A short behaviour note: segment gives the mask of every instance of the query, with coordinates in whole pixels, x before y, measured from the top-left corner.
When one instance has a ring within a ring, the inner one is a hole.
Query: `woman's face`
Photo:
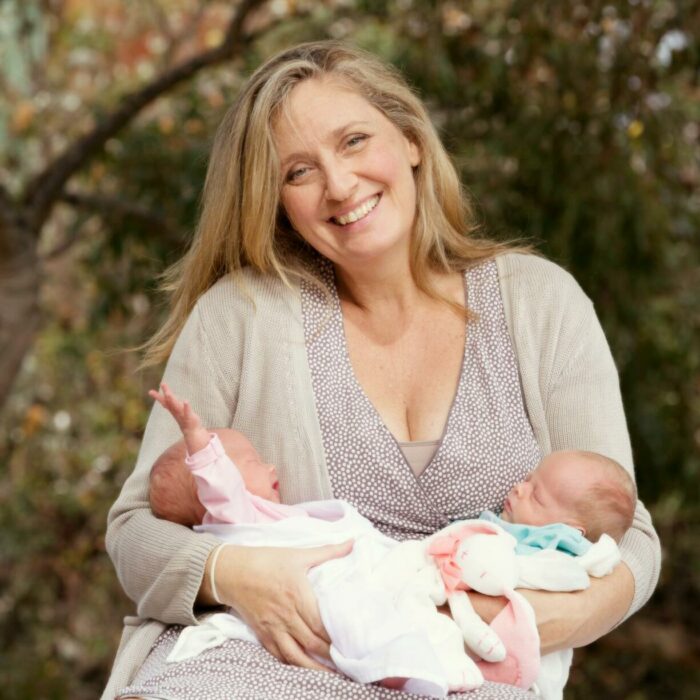
[[[291,225],[311,246],[338,266],[347,270],[408,254],[410,237],[415,217],[416,187],[412,168],[420,162],[419,150],[381,113],[358,94],[329,80],[308,79],[294,88],[274,128],[275,139],[282,170],[281,201]]]

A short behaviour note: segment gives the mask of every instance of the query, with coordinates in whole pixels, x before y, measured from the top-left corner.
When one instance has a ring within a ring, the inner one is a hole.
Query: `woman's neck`
[[[409,266],[404,264],[403,265],[385,266],[380,269],[371,266],[361,269],[349,271],[336,265],[336,281],[338,294],[342,302],[349,304],[365,312],[371,312],[385,308],[404,309],[414,306],[416,301],[422,294],[415,282]]]
[[[382,267],[370,266],[350,271],[335,265],[336,284],[339,297],[343,305],[350,306],[367,315],[393,316],[397,319],[406,314],[410,314],[420,306],[427,304],[433,306],[437,301],[418,288],[407,261],[405,264],[388,265]],[[437,291],[446,297],[460,303],[464,302],[462,278],[459,273],[441,273],[433,272],[433,283]]]

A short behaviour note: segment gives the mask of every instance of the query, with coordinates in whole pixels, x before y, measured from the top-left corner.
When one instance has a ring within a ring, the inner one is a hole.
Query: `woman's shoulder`
[[[577,305],[590,303],[586,295],[572,274],[561,266],[538,254],[514,252],[497,256],[496,261],[503,298],[505,303],[517,301],[518,305],[533,303],[540,309],[546,309],[551,306],[560,306],[564,303]]]
[[[537,253],[517,252],[512,252],[496,256],[496,262],[500,279],[510,284],[549,286],[579,286],[571,273],[558,264]]]
[[[263,317],[280,310],[283,306],[288,312],[290,306],[298,296],[298,286],[293,281],[287,285],[279,278],[271,274],[264,274],[249,267],[245,267],[223,276],[199,298],[196,305],[197,311],[205,318],[209,319],[224,315],[229,319],[237,315],[250,320],[259,315]]]
[[[297,284],[286,285],[282,280],[271,275],[262,274],[248,267],[223,276],[198,299],[182,332],[185,339],[191,338],[207,347],[212,356],[220,359],[244,350],[250,343],[268,345],[277,333],[296,338],[303,327],[301,319],[301,306]]]
[[[540,350],[543,343],[570,337],[578,337],[596,316],[592,303],[572,275],[562,267],[544,257],[534,254],[510,253],[496,257],[502,300],[507,323],[512,336],[522,342],[524,337],[529,338]]]

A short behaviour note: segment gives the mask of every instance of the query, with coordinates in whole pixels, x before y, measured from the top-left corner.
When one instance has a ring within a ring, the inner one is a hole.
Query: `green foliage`
[[[700,588],[697,547],[700,416],[700,254],[699,137],[697,1],[580,2],[561,0],[533,3],[510,0],[432,2],[413,0],[314,3],[312,16],[286,20],[264,35],[237,64],[208,72],[155,105],[107,148],[78,184],[116,201],[99,212],[59,213],[45,248],[76,234],[81,242],[50,263],[42,302],[47,322],[5,413],[0,445],[0,679],[6,698],[95,698],[105,680],[119,635],[121,615],[131,612],[103,548],[106,512],[131,469],[147,414],[146,392],[159,377],[136,375],[137,355],[112,352],[139,344],[156,328],[164,313],[156,292],[158,275],[182,254],[194,226],[208,149],[217,122],[247,73],[272,52],[297,41],[330,36],[352,40],[400,66],[427,103],[476,203],[484,229],[502,238],[525,237],[572,271],[596,305],[619,367],[642,496],[653,511],[666,548],[662,585],[649,607],[617,631],[581,653],[567,693],[568,698],[690,698],[698,684],[697,612],[692,604]],[[80,47],[104,53],[102,61],[118,53],[121,37],[109,34],[108,24],[88,33],[76,19],[63,18],[61,57]],[[30,107],[13,118],[17,134],[26,136],[24,173],[39,155]],[[131,72],[109,84],[106,100],[137,79]],[[65,71],[63,61],[47,70],[54,84]],[[14,158],[22,147],[17,139],[11,150]],[[68,78],[80,65],[69,61]]]
[[[4,477],[0,497],[1,607],[0,644],[5,651],[0,657],[0,677],[6,698],[94,697],[105,676],[106,665],[115,648],[123,615],[131,608],[118,587],[104,550],[104,533],[107,511],[115,496],[115,483],[122,483],[131,468],[146,416],[142,384],[134,380],[135,358],[107,354],[95,348],[119,345],[125,338],[108,327],[95,331],[79,316],[49,325],[42,335],[20,385],[14,411],[25,419],[6,435],[0,447]]]

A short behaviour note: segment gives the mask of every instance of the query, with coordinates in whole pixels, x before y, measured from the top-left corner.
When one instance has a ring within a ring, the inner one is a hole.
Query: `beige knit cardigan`
[[[201,297],[183,328],[166,367],[164,379],[178,395],[188,398],[207,426],[232,426],[246,433],[266,461],[277,464],[285,503],[332,497],[304,342],[299,288],[290,289],[274,278],[246,270],[223,278]],[[612,457],[633,473],[633,463],[616,368],[593,306],[569,273],[554,264],[534,255],[506,254],[496,260],[508,327],[517,359],[527,413],[542,453],[571,448],[595,451]],[[153,517],[148,504],[148,475],[155,458],[180,435],[173,419],[156,403],[149,419],[136,466],[109,514],[106,544],[123,588],[136,605],[137,616],[127,617],[115,664],[103,700],[114,697],[116,691],[130,682],[165,623],[196,624],[194,605],[208,555],[218,540]],[[632,528],[621,543],[623,558],[635,577],[635,595],[628,615],[640,608],[652,594],[660,571],[660,547],[647,510],[639,503]]]

